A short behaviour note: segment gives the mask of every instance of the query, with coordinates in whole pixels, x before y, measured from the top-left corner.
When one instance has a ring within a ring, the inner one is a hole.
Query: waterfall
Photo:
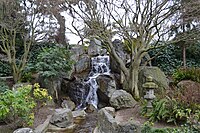
[[[99,75],[109,75],[110,73],[110,67],[109,69],[110,63],[110,59],[108,55],[105,55],[103,56],[92,57],[91,60],[91,66],[92,68],[89,74],[87,79],[85,79],[85,84],[88,84],[90,86],[89,93],[87,95],[86,99],[84,99],[84,102],[79,105],[78,108],[85,106],[86,104],[90,104],[94,106],[96,108],[97,108],[98,102],[97,90],[99,86],[98,85],[96,79]]]

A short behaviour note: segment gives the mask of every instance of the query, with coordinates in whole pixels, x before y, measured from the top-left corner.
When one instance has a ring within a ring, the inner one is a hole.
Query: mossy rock
[[[139,76],[138,79],[139,77],[138,88],[139,86],[141,96],[143,96],[144,92],[144,90],[142,86],[146,81],[146,79],[149,75],[150,76],[153,78],[153,82],[157,84],[158,86],[158,88],[154,91],[157,93],[159,93],[164,92],[162,91],[168,88],[169,88],[169,84],[168,79],[167,79],[165,74],[157,67],[141,67],[139,72]]]

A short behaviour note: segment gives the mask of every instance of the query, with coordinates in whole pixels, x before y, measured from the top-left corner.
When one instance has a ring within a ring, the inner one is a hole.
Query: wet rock
[[[99,86],[99,89],[97,91],[98,97],[100,102],[103,102],[108,104],[109,102],[109,100],[112,94],[116,89],[116,85],[115,81],[113,77],[108,75],[100,75],[99,77],[98,75],[97,82]]]
[[[69,83],[69,95],[70,99],[74,102],[76,106],[80,105],[82,102],[83,104],[88,94],[90,87],[88,84],[84,84],[83,81],[79,80],[75,80],[75,81]]]
[[[73,118],[72,111],[69,109],[61,108],[63,109],[55,109],[55,113],[53,114],[51,119],[50,122],[51,124],[61,128],[65,128],[72,124],[73,122]]]
[[[132,96],[132,95],[123,90],[115,90],[110,99],[110,105],[116,109],[128,108],[129,107],[134,107],[136,104],[137,103]]]
[[[30,128],[20,128],[16,130],[12,133],[34,133],[34,131]]]
[[[74,120],[75,125],[76,124],[79,124],[83,122],[83,120],[85,120],[87,114],[86,113],[84,110],[77,110],[72,112]]]
[[[90,60],[89,56],[85,55],[81,57],[82,58],[78,60],[75,65],[75,71],[76,73],[80,73],[90,68]]]

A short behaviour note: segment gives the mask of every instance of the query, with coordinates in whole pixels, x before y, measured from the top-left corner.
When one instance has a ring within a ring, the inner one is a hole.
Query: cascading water
[[[89,72],[89,76],[85,81],[85,83],[89,85],[90,87],[89,93],[88,94],[86,98],[83,103],[80,104],[78,108],[85,106],[86,104],[90,104],[94,106],[96,109],[98,104],[97,90],[99,86],[98,85],[96,79],[99,75],[109,75],[110,73],[110,67],[109,69],[110,63],[110,59],[108,55],[103,55],[105,56],[101,56],[93,57],[91,59],[91,64],[92,68],[90,74]]]

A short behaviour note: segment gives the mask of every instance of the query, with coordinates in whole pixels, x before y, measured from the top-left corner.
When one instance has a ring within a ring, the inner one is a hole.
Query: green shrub
[[[152,65],[157,66],[162,69],[165,73],[170,75],[178,68],[182,66],[183,66],[182,52],[182,48],[180,46],[176,45],[169,45],[165,47],[161,47],[157,49],[152,49],[149,53],[151,57],[157,55],[152,61]],[[200,61],[199,57],[200,53],[200,45],[198,44],[194,44],[196,45],[190,45],[187,47],[186,48],[186,58],[187,62],[186,63],[187,67],[195,67],[200,66]]]
[[[0,61],[0,76],[10,76],[11,74],[11,69],[9,63],[4,61]]]
[[[46,103],[48,99],[49,100],[52,100],[52,97],[48,95],[48,93],[47,89],[41,88],[40,87],[40,86],[37,82],[36,84],[35,82],[34,87],[33,95],[37,103]]]
[[[39,73],[45,78],[56,78],[60,76],[61,76],[62,73],[66,73],[71,69],[72,61],[70,59],[70,54],[68,50],[64,48],[56,47],[52,48],[48,48],[43,50],[44,51],[40,53],[37,58],[38,60],[37,65],[36,63],[36,68]]]
[[[9,87],[6,83],[5,80],[1,79],[0,80],[0,93],[2,93],[9,89]]]
[[[35,91],[34,89],[33,94],[31,94],[32,90],[32,85],[29,85],[18,88],[14,91],[10,90],[6,90],[5,92],[0,94],[0,121],[3,121],[7,123],[11,122],[15,122],[17,121],[21,123],[25,126],[30,125],[32,125],[34,120],[34,114],[33,110],[36,105],[37,101],[47,102],[45,101],[52,98],[50,97],[45,89],[41,89],[39,85],[37,84],[34,85]]]
[[[20,122],[23,122],[24,124],[28,123],[28,125],[31,125],[33,122],[33,114],[32,110],[36,105],[36,104],[34,100],[30,95],[31,89],[32,87],[33,86],[29,85],[17,89],[17,91],[7,90],[5,92],[1,94],[0,101],[0,120],[7,121],[11,122],[16,121],[20,119]]]
[[[150,125],[149,122],[147,122],[142,126],[141,133],[199,133],[200,129],[198,129],[192,125],[188,124],[186,124],[180,127],[174,128],[154,128],[153,125]]]
[[[173,78],[174,78],[176,83],[180,82],[182,80],[191,80],[196,82],[200,82],[200,68],[180,68],[176,70],[173,74]]]
[[[31,82],[33,78],[32,77],[32,73],[30,72],[25,72],[27,73],[22,73],[21,83],[22,82]]]
[[[153,106],[152,110],[149,112],[146,111],[146,113],[144,110],[146,110],[146,106],[144,104],[143,109],[143,116],[144,115],[148,117],[150,121],[154,122],[155,121],[159,121],[172,122],[176,124],[178,122],[185,122],[183,123],[190,122],[199,122],[200,120],[200,108],[189,108],[191,107],[180,102],[173,98],[166,97],[166,98],[154,100],[152,104]]]
[[[164,120],[166,121],[170,115],[170,111],[167,106],[167,104],[168,100],[166,99],[159,99],[161,100],[156,100],[152,103],[153,107],[152,111],[146,116],[148,116],[150,121]]]

